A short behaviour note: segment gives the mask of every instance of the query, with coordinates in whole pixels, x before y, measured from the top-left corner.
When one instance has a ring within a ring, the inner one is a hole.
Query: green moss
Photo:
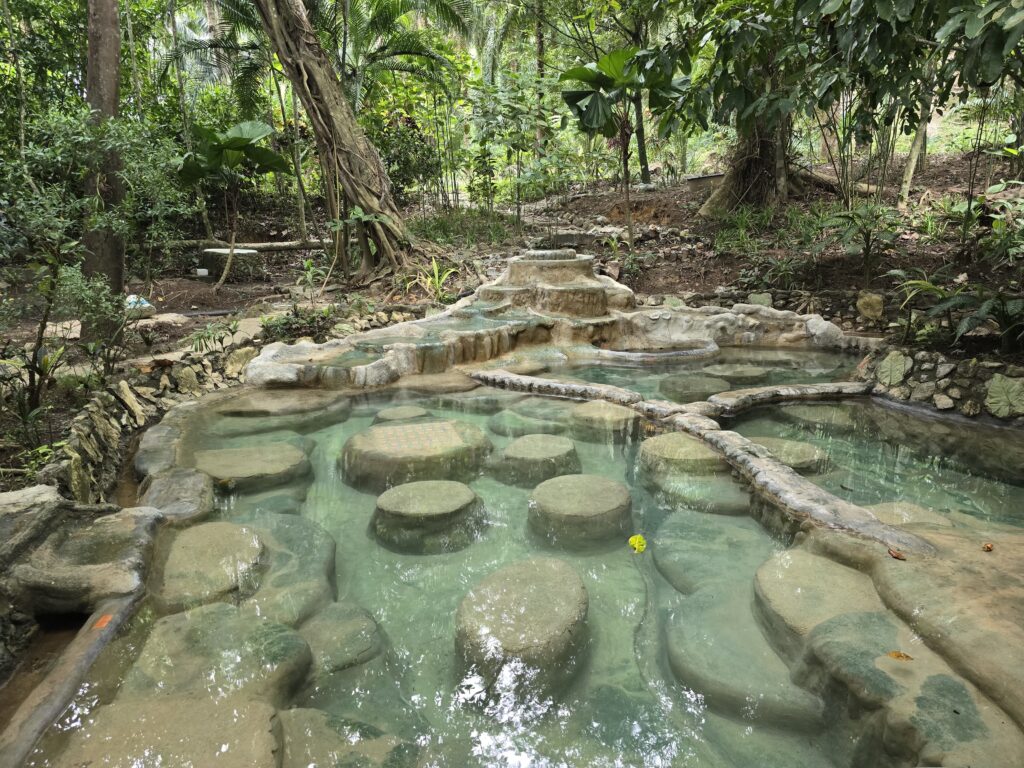
[[[914,699],[919,712],[911,718],[911,722],[922,734],[928,743],[947,750],[959,743],[977,740],[987,736],[988,731],[968,690],[962,682],[947,675],[933,675],[928,678],[922,686],[920,695]]]

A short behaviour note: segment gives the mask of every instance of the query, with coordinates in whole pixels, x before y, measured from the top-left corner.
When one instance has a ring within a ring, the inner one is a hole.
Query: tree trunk
[[[287,75],[298,95],[312,126],[319,151],[326,166],[333,166],[348,202],[373,218],[363,228],[375,247],[377,261],[385,259],[397,268],[410,239],[392,197],[388,175],[375,149],[362,132],[344,95],[341,84],[310,23],[301,0],[255,0],[264,28]]]
[[[919,159],[924,149],[930,115],[924,115],[918,127],[908,154],[902,177],[898,198],[898,208],[901,210],[906,208],[915,171],[919,168]]]
[[[738,128],[739,142],[729,167],[720,183],[698,211],[698,215],[707,218],[718,218],[740,205],[767,207],[785,199],[787,179],[785,156],[790,127],[786,120],[782,126],[771,131],[762,131],[754,127]]]
[[[635,117],[636,136],[638,151],[638,161],[640,168],[641,183],[648,184],[651,182],[651,177],[647,153],[644,118],[643,115],[643,99],[641,93],[636,93],[633,98],[633,102]]]
[[[117,116],[119,101],[121,35],[117,0],[88,0],[88,36],[86,96],[94,121],[100,124]],[[115,294],[121,294],[124,282],[124,245],[120,237],[109,227],[87,227],[83,234],[83,242],[86,252],[82,271],[89,276],[102,276]],[[85,181],[86,194],[96,197],[98,206],[106,210],[116,207],[123,197],[123,189],[118,177],[121,166],[120,157],[114,152],[107,152],[100,165]]]
[[[535,50],[536,54],[537,106],[538,123],[543,120],[544,115],[543,106],[544,89],[543,82],[545,71],[545,39],[543,26],[544,14],[544,0],[537,0],[535,8]],[[543,145],[545,136],[543,126],[539,124],[536,130],[536,145],[539,150]]]
[[[628,244],[630,253],[632,253],[634,245],[634,230],[630,191],[629,150],[629,117],[628,112],[621,118],[620,139],[620,144],[623,178],[623,188],[625,201]]]

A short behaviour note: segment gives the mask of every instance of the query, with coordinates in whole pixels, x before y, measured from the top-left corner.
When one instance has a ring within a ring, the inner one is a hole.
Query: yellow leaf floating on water
[[[901,651],[897,650],[894,650],[887,653],[887,656],[896,660],[901,661],[909,661],[913,660],[913,657]]]
[[[641,553],[645,551],[647,544],[645,537],[639,534],[635,534],[628,539],[628,543],[635,553]]]

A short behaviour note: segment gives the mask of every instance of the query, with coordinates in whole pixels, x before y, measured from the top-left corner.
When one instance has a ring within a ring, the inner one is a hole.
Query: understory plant
[[[870,281],[876,274],[883,258],[892,251],[899,234],[901,219],[897,211],[891,207],[873,202],[865,202],[846,210],[835,213],[828,224],[837,229],[829,240],[840,243],[849,255],[855,255],[860,257],[865,282]]]
[[[418,286],[435,302],[444,304],[451,302],[452,296],[446,286],[449,280],[458,274],[458,270],[453,267],[444,268],[433,256],[429,268],[421,268],[412,279],[412,284]]]

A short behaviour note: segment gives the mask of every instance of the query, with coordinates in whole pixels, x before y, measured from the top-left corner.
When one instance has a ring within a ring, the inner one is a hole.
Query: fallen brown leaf
[[[892,558],[903,561],[907,559],[902,551],[893,548],[889,548],[888,553]]]
[[[982,550],[986,552],[990,552],[994,550],[994,545],[991,543],[986,542],[982,546]]]
[[[909,661],[913,660],[913,657],[899,650],[894,650],[887,653],[887,656],[893,659],[900,661]]]

